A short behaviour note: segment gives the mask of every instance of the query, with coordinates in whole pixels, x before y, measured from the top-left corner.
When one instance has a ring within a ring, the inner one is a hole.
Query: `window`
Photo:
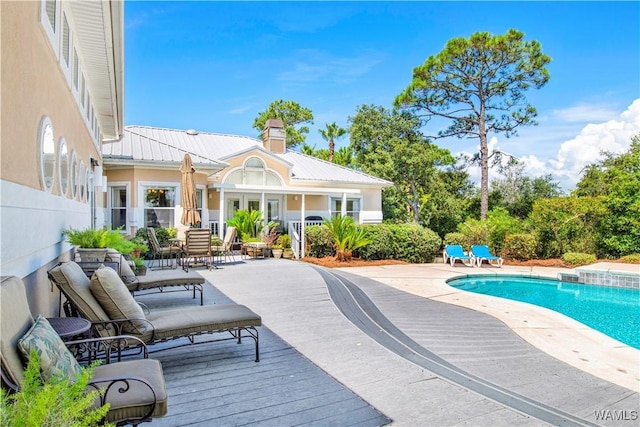
[[[73,77],[72,75],[73,87],[77,93],[78,90],[79,82],[79,72],[78,55],[76,50],[74,47],[73,54]]]
[[[202,205],[203,205],[202,200],[203,202],[203,189],[199,188],[201,189],[196,189],[196,205],[197,211],[202,221],[203,216]]]
[[[40,150],[40,168],[41,182],[45,191],[50,192],[53,186],[55,166],[55,144],[52,125],[50,119],[46,116],[41,119],[39,140]]]
[[[87,179],[85,166],[83,161],[81,160],[78,167],[78,197],[80,201],[86,201],[85,187],[86,189],[86,179]]]
[[[267,222],[275,221],[279,221],[280,219],[279,214],[280,216],[279,205],[279,200],[277,199],[270,199],[268,200],[267,201]]]
[[[63,137],[61,138],[59,143],[58,172],[58,177],[60,193],[62,196],[66,196],[68,190],[69,174],[69,160],[67,144]]]
[[[62,43],[62,57],[64,61],[64,65],[68,68],[69,67],[70,49],[70,31],[68,22],[65,14],[63,14],[63,20]]]
[[[126,186],[115,186],[111,188],[111,226],[113,230],[119,227],[126,229],[127,201],[127,191]]]
[[[353,217],[356,222],[360,221],[359,220],[360,204],[360,199],[348,198],[346,202],[346,215]],[[331,216],[337,216],[342,214],[342,198],[331,198]]]
[[[79,181],[78,172],[78,163],[77,156],[75,150],[73,150],[71,156],[70,171],[69,182],[71,190],[70,196],[72,199],[76,199],[78,192],[78,179]]]
[[[247,202],[247,208],[249,212],[260,210],[260,201],[255,199],[249,199]]]
[[[49,40],[50,45],[57,59],[58,58],[60,45],[59,34],[60,7],[59,0],[40,0],[40,22]]]
[[[240,209],[240,200],[238,199],[228,199],[227,202],[227,209],[226,211],[227,215],[227,219],[229,219],[233,217],[234,216],[236,211]]]
[[[144,205],[145,227],[174,227],[175,201],[175,187],[163,186],[155,186],[153,187],[144,187]]]
[[[238,169],[230,173],[225,179],[225,183],[232,184],[240,184],[260,186],[282,186],[283,184],[279,175],[271,171],[267,170],[263,161],[256,157],[250,157],[245,163],[243,169]]]

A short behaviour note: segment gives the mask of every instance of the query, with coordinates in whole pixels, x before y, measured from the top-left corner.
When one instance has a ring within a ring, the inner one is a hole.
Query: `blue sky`
[[[345,128],[359,105],[372,104],[391,107],[394,99],[411,81],[412,69],[442,50],[448,40],[484,30],[499,35],[514,27],[541,43],[543,51],[551,57],[549,83],[541,89],[529,91],[527,98],[538,110],[538,126],[521,129],[517,137],[494,136],[490,144],[521,159],[532,176],[550,173],[568,190],[574,186],[584,165],[596,160],[601,149],[620,152],[628,148],[630,136],[640,132],[640,2],[205,2],[125,2],[125,124],[258,136],[251,123],[275,99],[293,100],[312,110],[315,118],[306,142],[319,148],[326,147],[317,130],[334,121]],[[456,139],[436,141],[454,153],[476,151],[476,140]],[[338,145],[349,144],[347,136]]]

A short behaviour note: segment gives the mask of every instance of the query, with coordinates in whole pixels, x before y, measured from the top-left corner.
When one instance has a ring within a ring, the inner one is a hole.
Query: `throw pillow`
[[[103,266],[94,272],[90,282],[89,289],[103,309],[109,316],[112,320],[123,319],[145,319],[144,313],[142,309],[136,302],[123,282],[116,271],[110,268]],[[124,323],[122,329],[126,333],[138,335],[143,335],[151,330],[151,325],[144,320],[140,321],[133,321]]]
[[[77,374],[81,372],[81,367],[66,346],[58,334],[44,316],[38,315],[33,325],[27,332],[18,342],[18,346],[26,361],[28,359],[32,348],[35,349],[40,357],[40,365],[41,375],[44,381],[46,381],[55,376],[62,376],[70,379],[75,380]]]
[[[128,260],[126,260],[124,256],[116,250],[112,249],[107,249],[107,255],[105,260],[108,261],[113,262],[118,264],[119,272],[121,277],[124,282],[129,284],[134,283],[137,279],[130,265]]]

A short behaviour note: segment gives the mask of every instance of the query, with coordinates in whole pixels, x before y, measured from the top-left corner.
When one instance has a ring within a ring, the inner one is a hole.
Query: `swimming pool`
[[[462,290],[530,303],[557,311],[630,346],[640,349],[640,290],[636,289],[588,285],[564,282],[555,280],[517,276],[470,276],[463,278],[449,280],[448,285]]]

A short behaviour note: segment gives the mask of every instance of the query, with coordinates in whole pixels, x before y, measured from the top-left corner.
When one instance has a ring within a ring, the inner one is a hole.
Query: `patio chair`
[[[182,247],[182,251],[181,255],[182,261],[182,268],[187,273],[192,261],[195,263],[200,262],[209,269],[211,269],[213,265],[213,258],[211,244],[211,230],[202,228],[194,228],[186,231],[186,242]]]
[[[458,260],[467,266],[475,267],[475,260],[473,256],[470,256],[464,253],[464,251],[461,245],[446,245],[443,254],[443,258],[445,265],[448,261],[453,268],[456,261]]]
[[[483,261],[487,261],[488,264],[492,266],[501,267],[503,263],[503,259],[501,257],[493,255],[490,251],[487,245],[472,245],[471,252],[475,258],[477,263],[477,266],[480,267]]]
[[[177,266],[172,266],[172,259],[176,258],[180,256],[181,250],[179,247],[170,245],[168,246],[161,246],[159,242],[154,228],[148,226],[146,229],[149,246],[148,245],[153,257],[149,266],[150,270],[156,260],[159,262],[160,269],[169,268],[176,268]]]
[[[107,336],[128,334],[138,338],[148,345],[186,338],[178,346],[235,339],[240,343],[243,338],[251,338],[255,344],[255,360],[259,362],[259,339],[257,327],[261,325],[261,317],[242,304],[217,304],[209,306],[188,307],[145,313],[135,301],[118,275],[113,269],[106,267],[97,270],[90,281],[75,262],[66,262],[56,266],[48,272],[49,278],[60,290],[76,313],[92,322],[94,331],[100,336]],[[231,337],[219,337],[202,340],[195,340],[199,334],[231,334]],[[159,351],[171,346],[160,346]]]
[[[30,349],[35,348],[40,355],[41,373],[45,380],[54,374],[64,374],[71,380],[75,379],[75,373],[79,372],[80,366],[59,336],[44,317],[40,316],[34,319],[30,311],[24,285],[21,279],[12,276],[3,278],[0,284],[1,324],[0,344],[1,374],[3,386],[11,391],[18,391],[23,380],[26,358]],[[111,406],[104,420],[118,425],[135,424],[166,415],[168,408],[168,399],[162,367],[159,361],[146,358],[121,362],[107,363],[96,367],[89,382],[88,391],[97,390],[105,390],[98,403],[101,406],[108,402]],[[79,341],[67,342],[68,345],[97,339]]]
[[[236,235],[236,227],[231,226],[227,228],[222,245],[212,246],[211,250],[213,254],[218,254],[223,257],[224,262],[226,262],[227,258],[232,257],[235,263],[235,257],[233,254],[233,246]]]

